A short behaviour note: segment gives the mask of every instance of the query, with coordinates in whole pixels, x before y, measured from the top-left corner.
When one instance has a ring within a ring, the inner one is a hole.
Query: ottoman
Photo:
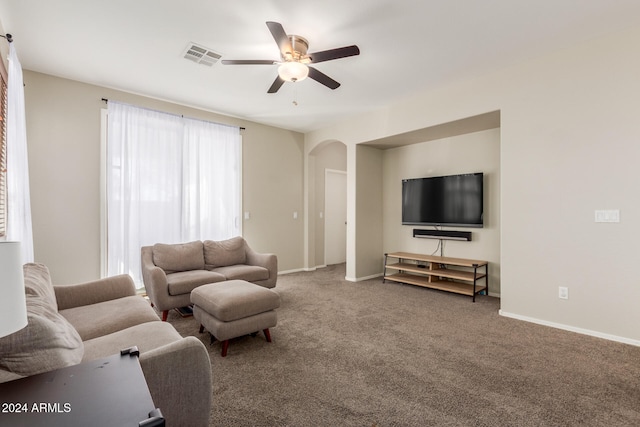
[[[241,280],[231,280],[200,286],[193,290],[190,297],[193,304],[193,315],[200,324],[200,332],[207,330],[212,336],[222,342],[222,357],[226,356],[230,339],[258,332],[263,331],[267,342],[271,342],[269,328],[276,326],[277,320],[275,309],[280,306],[280,298],[277,293],[269,289]]]

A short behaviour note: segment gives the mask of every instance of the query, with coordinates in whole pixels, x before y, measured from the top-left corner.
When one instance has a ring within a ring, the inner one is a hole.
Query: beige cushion
[[[136,295],[101,302],[85,306],[76,307],[59,311],[60,313],[77,331],[83,341],[106,335],[140,324],[150,322],[159,321],[159,318],[155,311],[143,297]]]
[[[49,371],[76,364],[81,362],[84,351],[83,343],[77,331],[71,326],[67,320],[58,313],[52,302],[50,293],[42,286],[50,281],[46,267],[29,264],[24,267],[28,325],[20,331],[0,339],[0,368],[7,370],[14,373],[27,376]]]
[[[260,266],[254,266],[242,264],[228,266],[215,268],[210,271],[218,273],[224,276],[228,280],[234,280],[239,279],[251,282],[260,281],[269,279],[269,270]]]
[[[219,241],[214,241],[208,240],[204,242],[204,257],[207,268],[213,268],[238,264],[244,264],[246,260],[245,242],[243,238],[238,236],[227,240]]]
[[[232,321],[261,313],[278,308],[280,305],[280,296],[275,292],[257,285],[240,280],[231,280],[220,283],[202,286],[193,290],[191,294],[191,302],[216,318],[225,322]]]
[[[200,241],[193,241],[193,242],[178,244],[166,244],[158,243],[153,246],[153,263],[157,266],[161,268],[166,272],[185,271],[191,270],[204,269],[203,243]]]
[[[199,286],[207,284],[214,283],[226,280],[225,276],[215,272],[204,270],[195,270],[191,271],[178,272],[167,274],[168,294],[174,296],[191,293],[190,292],[194,289]]]
[[[133,326],[126,329],[85,341],[85,353],[83,361],[87,361],[109,356],[122,350],[136,345],[141,354],[167,344],[181,340],[181,336],[170,323],[157,321],[158,322],[149,322]],[[178,365],[176,369],[178,371],[184,368],[179,366],[178,360],[172,360]]]

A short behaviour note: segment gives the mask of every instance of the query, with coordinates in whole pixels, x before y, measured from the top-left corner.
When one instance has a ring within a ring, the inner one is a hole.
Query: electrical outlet
[[[569,292],[568,287],[559,287],[558,290],[558,297],[561,299],[569,299]]]

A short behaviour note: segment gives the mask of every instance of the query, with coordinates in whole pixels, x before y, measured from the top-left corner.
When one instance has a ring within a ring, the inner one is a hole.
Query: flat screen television
[[[479,228],[483,227],[483,173],[466,174],[408,179],[402,180],[402,225],[424,225],[470,227]]]

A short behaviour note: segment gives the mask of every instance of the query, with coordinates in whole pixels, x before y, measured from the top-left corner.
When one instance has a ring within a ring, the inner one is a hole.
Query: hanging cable
[[[292,103],[294,106],[298,106],[297,97],[297,86],[294,81],[293,88],[293,99]]]

